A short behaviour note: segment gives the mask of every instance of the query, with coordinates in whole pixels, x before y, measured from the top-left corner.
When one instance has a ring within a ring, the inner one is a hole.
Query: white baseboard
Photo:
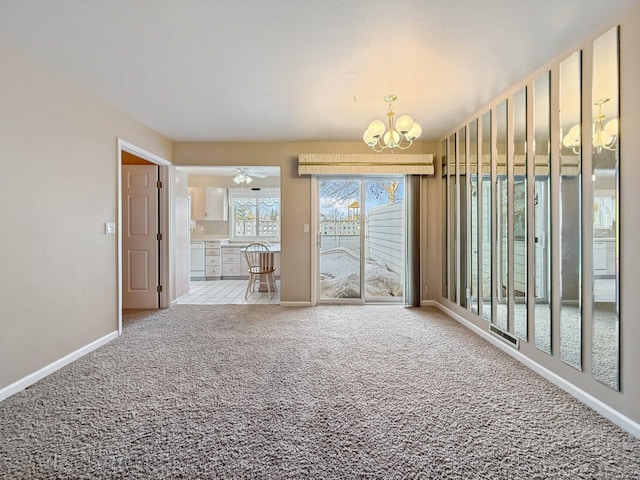
[[[67,355],[13,383],[1,389],[0,390],[0,401],[1,401],[21,391],[45,377],[76,360],[105,344],[119,337],[118,332],[114,331]]]
[[[429,302],[427,306],[434,306],[500,349],[525,365],[600,414],[621,428],[640,440],[640,424],[629,418],[575,385],[522,354],[521,352],[506,344],[501,340],[491,335],[463,317],[445,306],[436,301],[424,301]]]
[[[310,307],[312,306],[311,302],[307,301],[281,301],[279,306],[288,307]]]
[[[434,300],[421,300],[420,302],[420,306],[422,307],[426,306],[433,307],[438,307],[439,309],[439,303]]]

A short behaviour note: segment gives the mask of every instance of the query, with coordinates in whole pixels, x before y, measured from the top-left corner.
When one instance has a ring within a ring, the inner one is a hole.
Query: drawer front
[[[212,248],[206,247],[205,250],[205,255],[210,256],[219,256],[220,254],[220,248]]]
[[[225,246],[222,250],[223,255],[238,255],[242,254],[242,249],[245,247],[231,247]]]
[[[205,265],[208,266],[219,266],[221,263],[220,256],[206,256],[205,259]]]
[[[205,248],[220,248],[220,241],[205,241]]]
[[[225,253],[223,256],[223,263],[224,265],[231,264],[239,264],[241,260],[241,255],[239,254],[229,254]]]
[[[242,266],[238,263],[239,264],[223,264],[222,267],[222,275],[225,276],[241,276],[246,274],[247,272],[240,267]]]
[[[217,266],[206,266],[205,269],[205,275],[208,277],[220,277],[221,275],[221,269],[220,265],[215,265]]]

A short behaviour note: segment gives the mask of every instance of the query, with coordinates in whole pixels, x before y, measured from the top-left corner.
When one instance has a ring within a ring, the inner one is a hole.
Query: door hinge
[[[159,233],[157,235],[157,240],[162,240],[162,235],[163,234]]]
[[[162,181],[157,181],[156,185],[158,189],[159,188],[162,188]]]
[[[157,292],[160,293],[162,292],[162,287],[163,286],[159,285],[157,287]]]

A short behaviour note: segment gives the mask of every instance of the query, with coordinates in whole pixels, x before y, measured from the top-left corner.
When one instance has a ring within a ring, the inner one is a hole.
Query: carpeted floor
[[[327,306],[297,309],[274,306],[207,306],[181,305],[160,312],[128,312],[123,336],[0,403],[0,478],[16,479],[297,478],[340,479],[368,478],[473,479],[640,479],[640,442],[525,367],[434,309],[406,309],[399,306]]]

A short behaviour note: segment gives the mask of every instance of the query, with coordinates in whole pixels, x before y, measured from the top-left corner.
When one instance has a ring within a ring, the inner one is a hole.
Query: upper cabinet
[[[224,221],[228,221],[228,212],[227,189],[216,187],[188,187],[189,195],[191,199],[191,220]]]

